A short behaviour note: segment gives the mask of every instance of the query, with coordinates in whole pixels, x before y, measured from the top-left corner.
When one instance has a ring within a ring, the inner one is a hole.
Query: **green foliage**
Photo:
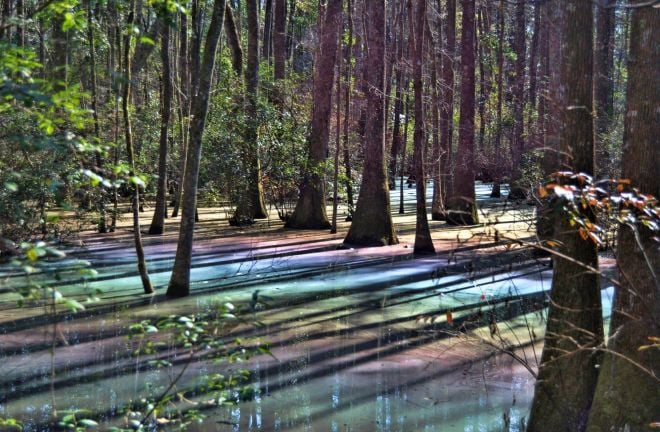
[[[298,190],[297,186],[305,156],[305,143],[309,118],[307,101],[297,94],[294,82],[290,81],[278,90],[272,89],[267,81],[263,86],[273,92],[286,88],[290,89],[283,96],[284,103],[281,107],[274,104],[265,92],[261,94],[258,102],[256,119],[247,118],[245,113],[242,86],[232,74],[222,74],[219,90],[212,98],[205,138],[200,174],[200,185],[202,189],[202,199],[215,205],[228,203],[233,206],[238,203],[251,180],[244,164],[254,147],[245,141],[246,129],[253,120],[257,125],[257,147],[261,156],[262,180],[267,201],[275,205],[284,212],[296,201]],[[230,69],[229,60],[225,57],[221,60],[225,68]]]
[[[76,85],[57,90],[54,82],[41,77],[45,72],[32,50],[0,42],[0,121],[8,126],[0,133],[0,219],[4,221],[0,236],[20,239],[39,231],[43,236],[52,231],[45,211],[51,204],[62,205],[70,200],[80,185],[79,162],[90,154],[100,150],[96,144],[87,141],[83,136],[89,121],[89,111],[83,108],[83,100],[88,96]]]
[[[0,418],[0,430],[8,432],[12,432],[16,431],[19,432],[23,430],[23,425],[17,420],[13,418]]]
[[[225,337],[231,328],[243,321],[240,317],[240,310],[231,303],[222,303],[214,306],[208,313],[193,315],[171,315],[159,318],[154,321],[144,320],[129,326],[129,340],[138,341],[138,346],[132,354],[137,357],[148,356],[147,364],[156,369],[173,368],[174,358],[166,359],[156,355],[175,346],[189,352],[188,362],[183,365],[178,377],[173,381],[165,392],[150,398],[142,399],[139,404],[129,409],[126,416],[126,425],[134,430],[144,430],[152,421],[160,425],[176,426],[183,428],[192,423],[201,421],[205,416],[198,410],[187,406],[210,407],[234,404],[254,397],[256,390],[251,384],[251,372],[242,368],[225,373],[214,373],[202,376],[189,390],[180,390],[178,381],[188,366],[193,362],[203,358],[212,360],[216,363],[241,363],[256,355],[272,355],[267,347],[258,340],[245,340],[237,337],[232,341],[226,341]],[[190,399],[203,397],[203,402],[194,402]]]

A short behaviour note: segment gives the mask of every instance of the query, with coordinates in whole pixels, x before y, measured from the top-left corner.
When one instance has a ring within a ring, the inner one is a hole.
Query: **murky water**
[[[239,326],[229,337],[258,337],[270,344],[273,356],[261,355],[239,365],[218,364],[208,360],[195,360],[184,372],[176,390],[186,393],[187,401],[179,403],[179,409],[199,409],[207,418],[190,429],[197,431],[522,431],[533,392],[534,378],[527,368],[536,368],[542,335],[544,291],[550,288],[550,271],[546,263],[504,248],[481,256],[478,248],[462,242],[471,232],[448,229],[434,232],[458,243],[437,256],[413,259],[407,244],[387,248],[335,249],[343,237],[267,231],[256,237],[217,234],[211,222],[199,228],[209,232],[196,242],[192,297],[175,301],[141,296],[133,258],[120,243],[131,244],[129,235],[115,243],[98,242],[78,254],[99,269],[99,277],[83,288],[102,290],[100,305],[89,305],[89,313],[73,317],[64,316],[55,329],[41,307],[15,308],[15,294],[0,292],[0,362],[0,415],[20,417],[30,431],[44,430],[53,402],[59,410],[86,408],[115,424],[134,402],[161,394],[187,363],[185,352],[170,346],[160,354],[171,355],[174,366],[158,370],[130,355],[136,344],[125,337],[128,324],[171,314],[202,312],[220,301],[248,305],[257,289],[264,302],[248,319],[263,322],[263,327]],[[231,407],[209,408],[200,403],[212,396],[198,391],[192,384],[208,373],[224,373],[240,367],[251,371],[256,394],[252,399]],[[145,239],[152,279],[161,291],[167,282],[176,236]],[[81,295],[82,286],[66,279],[52,280],[66,295]],[[401,237],[414,233],[407,218],[397,220]],[[477,185],[477,199],[488,202],[488,186]],[[405,189],[406,201],[412,205],[415,189]],[[6,284],[21,284],[20,277],[9,277]],[[518,359],[502,353],[503,346],[515,353]],[[604,300],[610,300],[611,291],[604,291]]]

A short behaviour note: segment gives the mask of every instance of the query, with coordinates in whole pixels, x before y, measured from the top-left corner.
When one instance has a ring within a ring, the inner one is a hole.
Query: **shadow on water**
[[[457,244],[453,251],[431,257],[417,258],[402,246],[381,249],[336,250],[342,236],[303,232],[293,233],[268,226],[261,227],[256,241],[248,234],[201,224],[202,240],[196,244],[192,294],[189,298],[164,302],[163,296],[141,297],[134,268],[124,249],[96,238],[90,250],[71,253],[72,258],[89,259],[99,267],[100,277],[88,285],[105,289],[100,303],[79,314],[42,315],[42,306],[16,310],[8,290],[0,294],[0,342],[3,373],[0,377],[0,414],[21,417],[28,431],[45,430],[53,399],[60,410],[75,407],[90,409],[111,425],[126,408],[145,397],[160,393],[189,361],[185,350],[172,343],[139,360],[130,354],[136,345],[125,338],[127,324],[170,314],[207,313],[214,304],[224,301],[247,305],[256,289],[267,299],[262,309],[248,313],[247,317],[264,323],[260,328],[241,324],[224,338],[227,342],[236,337],[267,340],[274,357],[258,356],[241,365],[218,364],[212,360],[213,352],[199,351],[177,387],[193,403],[179,402],[181,409],[201,409],[208,417],[204,423],[190,426],[193,431],[469,431],[520,430],[533,390],[533,377],[521,362],[536,367],[549,274],[546,261],[539,261],[525,250],[501,248],[498,242]],[[251,369],[256,392],[253,399],[232,407],[207,407],[200,402],[209,398],[199,385],[201,375],[227,373],[240,367]],[[175,238],[171,236],[147,240],[155,284],[163,286],[169,276]],[[82,297],[82,289],[73,275],[54,282],[65,294]],[[169,359],[173,366],[157,371],[147,360]],[[396,225],[400,234],[414,232],[408,220]],[[477,195],[484,201],[487,191],[477,188]],[[8,275],[12,283],[21,283],[16,275]]]

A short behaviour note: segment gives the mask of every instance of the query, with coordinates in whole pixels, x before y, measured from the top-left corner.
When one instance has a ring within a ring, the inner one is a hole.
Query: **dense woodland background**
[[[166,0],[3,0],[0,9],[0,234],[2,255],[18,254],[14,242],[58,239],[77,230],[115,231],[120,210],[132,206],[136,252],[145,294],[153,291],[142,246],[139,211],[146,202],[156,207],[147,235],[162,235],[166,218],[181,216],[178,245],[167,296],[188,296],[197,207],[228,206],[230,224],[245,227],[266,216],[273,205],[288,229],[336,229],[338,217],[353,221],[344,242],[353,245],[391,245],[398,242],[392,221],[389,189],[413,184],[417,193],[415,254],[434,254],[427,218],[457,225],[479,224],[474,181],[492,183],[492,197],[499,197],[506,183],[510,200],[536,206],[539,247],[556,254],[545,350],[528,430],[629,430],[644,430],[658,419],[658,347],[638,351],[660,334],[657,270],[660,266],[657,240],[660,114],[660,5],[657,1],[555,0],[326,0],[194,0],[182,3]],[[597,272],[599,243],[617,236],[620,277],[608,344],[605,348]],[[599,225],[603,212],[617,219],[618,235]],[[76,218],[54,216],[53,209],[64,209]],[[427,209],[426,185],[433,184],[431,204]],[[338,202],[346,204],[346,215],[337,211]]]

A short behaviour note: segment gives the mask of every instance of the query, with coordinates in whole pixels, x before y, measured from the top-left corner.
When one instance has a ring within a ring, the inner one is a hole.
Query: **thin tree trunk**
[[[651,338],[660,335],[660,308],[658,272],[660,268],[660,253],[655,233],[641,223],[634,226],[624,224],[619,231],[617,256],[621,285],[616,287],[608,345],[602,364],[595,396],[591,409],[587,432],[600,432],[624,430],[636,431],[649,430],[651,423],[658,421],[660,361],[660,350],[656,347],[640,351],[641,346],[652,344]],[[648,7],[632,9],[630,47],[628,67],[627,106],[623,145],[622,176],[631,180],[632,185],[644,193],[660,197],[660,147],[657,140],[660,135],[660,83],[657,78],[657,71],[660,60],[660,10]],[[633,5],[642,3],[638,0]]]
[[[170,25],[165,22],[162,26],[161,47],[162,78],[161,105],[161,122],[159,142],[159,155],[158,178],[156,201],[153,217],[149,231],[149,234],[153,235],[162,234],[164,230],[165,220],[167,216],[167,185],[168,135],[170,118],[172,95],[172,81],[170,66],[169,44],[170,36]]]
[[[443,186],[443,168],[441,163],[443,156],[443,151],[440,140],[440,125],[441,95],[438,86],[438,76],[442,76],[441,65],[440,61],[442,53],[440,48],[442,41],[442,23],[440,11],[441,2],[438,0],[436,16],[434,20],[434,24],[438,31],[438,36],[435,40],[430,35],[431,48],[429,53],[432,57],[431,87],[432,91],[432,149],[433,147],[431,164],[433,185],[432,212],[431,210],[432,220],[444,220],[446,213],[445,208],[444,197],[442,192]]]
[[[401,129],[402,93],[402,70],[404,66],[403,61],[404,21],[403,4],[399,11],[399,15],[395,21],[397,28],[397,33],[396,38],[398,42],[396,48],[396,59],[394,68],[395,82],[395,91],[393,113],[392,143],[390,147],[390,155],[388,165],[388,184],[391,191],[395,189],[396,168],[397,156],[400,152],[401,140]]]
[[[87,27],[87,33],[90,56],[90,70],[91,104],[95,139],[100,140],[100,131],[98,111],[98,97],[96,67],[96,52],[94,36],[93,14],[90,0],[86,1]],[[106,197],[105,190],[101,189],[99,195],[97,204],[99,213],[98,228],[98,233],[106,233],[108,230],[106,220],[106,216],[105,201]],[[103,166],[103,158],[101,152],[96,152],[95,159],[96,164],[95,171],[104,177]]]
[[[153,293],[154,291],[149,278],[141,236],[139,214],[139,186],[138,182],[134,180],[136,177],[131,120],[129,110],[131,83],[131,69],[130,58],[131,38],[132,32],[127,32],[124,38],[124,81],[122,99],[122,108],[124,120],[126,148],[128,161],[133,189],[133,199],[132,203],[133,221],[134,240],[137,258],[138,268],[143,287],[144,293],[149,294]],[[135,10],[135,1],[131,0],[128,14],[127,27],[130,29],[134,22]]]
[[[399,214],[405,214],[404,191],[404,180],[406,160],[406,152],[408,140],[409,112],[409,92],[406,90],[404,106],[405,106],[404,124],[404,128],[403,139],[401,149],[400,179]],[[406,80],[405,88],[408,89],[408,83]]]
[[[226,3],[224,21],[225,31],[227,38],[228,45],[231,51],[232,65],[235,72],[238,77],[242,77],[243,54],[239,36],[234,18],[232,9],[229,3]]]
[[[192,251],[197,198],[197,187],[201,154],[202,139],[208,110],[211,86],[214,70],[218,42],[222,31],[225,6],[225,0],[215,0],[212,16],[204,46],[204,55],[201,69],[192,69],[192,74],[200,78],[198,91],[192,106],[193,121],[190,130],[183,189],[182,215],[176,254],[172,273],[167,292],[167,297],[180,297],[189,295],[190,283],[190,273],[192,261]]]
[[[614,113],[613,93],[614,89],[613,75],[614,65],[615,8],[597,4],[596,9],[596,19],[597,25],[596,29],[595,66],[595,90],[594,88],[596,115],[596,170],[599,175],[608,175],[604,170],[609,164],[610,156],[606,141],[607,135]]]
[[[262,53],[262,58],[268,61],[270,61],[272,49],[272,38],[273,16],[273,0],[266,0],[264,7],[264,28],[263,32]]]
[[[274,11],[273,47],[274,71],[274,78],[276,81],[285,79],[286,42],[286,0],[272,0],[275,2]]]
[[[445,40],[442,59],[442,73],[443,103],[440,115],[441,142],[442,152],[441,166],[443,191],[443,202],[447,203],[447,198],[453,193],[453,123],[454,101],[454,66],[456,54],[456,0],[447,0],[446,5]]]
[[[529,101],[531,107],[535,107],[537,102],[538,70],[539,37],[541,29],[541,11],[540,0],[533,0],[534,15],[532,39],[530,47],[529,70]]]
[[[461,225],[473,225],[479,223],[476,204],[475,187],[474,151],[475,139],[475,52],[474,48],[475,38],[475,0],[462,0],[463,9],[461,41],[461,96],[459,130],[459,145],[455,165],[455,171],[456,179],[451,197],[448,201],[447,223]]]
[[[110,57],[111,69],[117,77],[123,69],[122,64],[121,35],[119,27],[119,19],[116,4],[114,0],[108,1],[108,7],[112,22],[112,31],[109,38],[111,42],[109,51]],[[113,132],[114,154],[114,161],[115,166],[119,164],[119,155],[120,151],[119,138],[119,116],[120,92],[117,78],[113,78],[113,92],[114,96],[113,115]],[[112,195],[113,207],[110,231],[115,233],[118,214],[118,188],[114,186]],[[113,181],[117,181],[117,174],[113,174]]]
[[[179,180],[174,197],[172,217],[178,217],[178,215],[183,196],[183,184],[185,176],[186,162],[188,151],[189,131],[192,120],[190,116],[193,97],[193,90],[191,68],[200,66],[198,62],[193,63],[192,57],[198,57],[199,53],[199,44],[195,42],[188,44],[188,20],[186,14],[181,14],[181,20],[180,39],[181,43],[179,53],[179,68],[181,72],[181,91],[178,92],[179,98],[180,126],[181,137],[179,167],[178,166]],[[199,27],[198,23],[199,17],[196,4],[198,0],[193,0],[193,7],[191,13],[192,21],[190,26],[193,31],[193,40],[199,36],[197,30]],[[197,54],[193,53],[195,48],[197,49]]]
[[[352,0],[347,0],[347,10],[348,42],[345,52],[345,56],[344,60],[346,64],[344,78],[345,84],[344,89],[345,93],[344,106],[344,122],[343,139],[344,145],[343,150],[344,152],[343,157],[346,181],[347,201],[347,221],[352,220],[354,209],[352,174],[350,148],[350,138],[351,100],[352,87],[351,83],[352,73],[353,45],[353,11]]]
[[[516,57],[514,64],[515,76],[513,80],[513,139],[511,143],[512,165],[512,169],[509,198],[515,200],[524,199],[527,194],[526,189],[521,182],[522,178],[522,157],[525,149],[524,140],[524,111],[525,57],[526,53],[525,34],[526,27],[525,8],[526,0],[517,0],[515,7],[515,19],[514,42],[513,46]]]
[[[341,95],[342,65],[342,61],[337,61],[336,84],[336,111],[335,150],[333,166],[333,205],[330,234],[335,234],[337,231],[338,193],[339,168],[340,164],[339,162],[341,143]],[[341,51],[341,38],[338,38],[338,51]]]
[[[257,0],[247,0],[248,54],[248,62],[245,74],[246,92],[246,116],[248,120],[245,136],[245,148],[243,157],[244,169],[247,173],[246,184],[241,185],[245,192],[241,197],[232,220],[236,226],[252,223],[254,219],[261,219],[269,217],[265,204],[261,173],[260,153],[258,143],[258,114],[257,110],[258,100],[259,70],[259,53],[258,46],[259,36],[258,32],[259,26]]]
[[[579,432],[585,429],[598,376],[598,367],[601,357],[595,348],[603,344],[603,326],[599,280],[598,275],[567,259],[553,257],[553,276],[545,342],[527,431],[564,431]],[[593,66],[593,4],[582,0],[562,0],[563,12],[564,49],[561,70],[562,85],[566,92],[566,104],[561,111],[564,125],[561,141],[563,169],[594,175],[593,92],[592,80]],[[591,240],[582,240],[577,228],[570,224],[569,215],[565,213],[556,216],[555,238],[562,247],[561,252],[578,262],[598,269],[597,247]]]
[[[426,0],[415,0],[416,6],[413,10],[413,0],[408,0],[409,38],[412,53],[414,98],[415,110],[414,149],[414,172],[416,183],[416,223],[414,247],[414,254],[431,254],[435,252],[428,224],[426,204],[426,178],[424,166],[424,157],[426,141],[423,82],[423,59],[425,51],[425,45],[427,21],[426,12]]]
[[[501,184],[504,161],[501,154],[502,150],[503,114],[503,99],[504,95],[503,90],[504,66],[504,33],[505,13],[506,9],[504,0],[500,0],[498,12],[498,35],[497,62],[497,97],[496,120],[497,123],[495,131],[494,150],[494,168],[493,173],[494,179],[491,194],[491,198],[500,198],[501,194]]]
[[[373,0],[364,12],[366,27],[366,36],[368,48],[366,62],[371,87],[379,91],[369,91],[366,96],[369,109],[366,116],[365,133],[365,155],[363,176],[355,215],[344,243],[363,245],[389,245],[398,243],[390,212],[390,205],[385,162],[385,114],[384,109],[385,69],[385,21],[386,0]]]

